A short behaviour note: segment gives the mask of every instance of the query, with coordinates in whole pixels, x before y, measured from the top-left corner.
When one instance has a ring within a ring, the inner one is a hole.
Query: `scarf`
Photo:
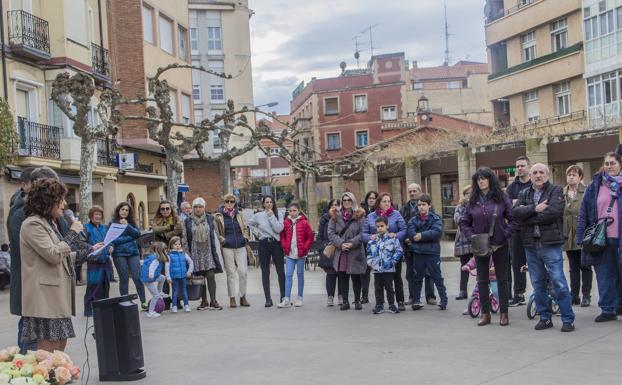
[[[384,216],[388,218],[392,213],[394,210],[392,206],[390,206],[387,210],[383,211],[379,208],[376,209],[376,214],[379,216]]]
[[[234,218],[236,214],[236,212],[235,208],[229,209],[225,207],[223,207],[223,213],[227,215],[232,218]]]
[[[210,229],[206,219],[206,215],[204,213],[201,217],[197,216],[193,213],[190,217],[194,223],[196,230],[194,236],[195,241],[199,244],[209,242],[209,233]]]
[[[427,217],[427,214],[420,213],[420,217],[422,221],[425,221]]]
[[[612,196],[617,196],[621,195],[622,189],[622,174],[617,176],[612,176],[607,174],[609,173],[605,172],[603,174],[603,184],[607,186],[610,189]]]
[[[348,211],[346,210],[342,210],[342,217],[345,223],[347,223],[352,219],[353,215],[353,210]]]

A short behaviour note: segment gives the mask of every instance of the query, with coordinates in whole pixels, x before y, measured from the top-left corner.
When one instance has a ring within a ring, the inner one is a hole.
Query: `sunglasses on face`
[[[341,200],[343,201],[341,202],[352,202],[352,199],[347,198],[345,198]]]
[[[160,210],[163,211],[169,211],[172,209],[169,207],[161,207]]]
[[[418,190],[409,190],[409,193],[414,193],[418,192]]]
[[[235,200],[226,200],[225,203],[230,204],[234,204],[235,202]]]

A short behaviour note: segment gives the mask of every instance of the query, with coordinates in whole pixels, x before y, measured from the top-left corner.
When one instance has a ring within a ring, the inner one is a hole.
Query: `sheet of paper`
[[[109,227],[104,240],[104,246],[101,248],[91,253],[90,255],[95,255],[105,249],[115,240],[122,235],[128,225],[124,224],[112,223]]]

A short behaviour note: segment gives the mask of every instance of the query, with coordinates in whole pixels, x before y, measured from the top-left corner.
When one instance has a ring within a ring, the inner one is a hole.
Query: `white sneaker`
[[[172,313],[177,313],[178,311],[178,310],[177,306],[171,306],[171,308],[170,309]]]
[[[328,296],[327,302],[327,306],[330,307],[334,306],[334,296]]]
[[[295,307],[301,307],[303,306],[303,302],[302,297],[298,297],[298,298],[295,303]]]
[[[343,304],[343,299],[342,295],[338,295],[338,301],[337,305],[340,306]]]
[[[191,310],[189,305],[184,305],[184,312],[189,313]]]
[[[284,298],[283,301],[278,304],[277,303],[277,308],[286,308],[291,307],[291,303],[289,299],[290,298]]]
[[[157,318],[161,316],[161,314],[156,312],[147,312],[146,316],[149,318]]]

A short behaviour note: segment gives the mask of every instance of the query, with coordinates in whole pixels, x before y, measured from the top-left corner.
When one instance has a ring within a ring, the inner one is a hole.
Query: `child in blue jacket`
[[[375,220],[376,231],[378,235],[375,240],[371,238],[367,246],[367,264],[372,268],[374,275],[374,280],[376,304],[372,314],[380,314],[384,312],[384,290],[387,294],[387,300],[389,304],[388,312],[395,313],[400,313],[395,304],[395,293],[393,289],[393,276],[396,270],[395,266],[401,259],[403,252],[399,239],[397,237],[393,238],[388,236],[388,218],[384,216],[378,216]]]
[[[172,286],[172,298],[171,313],[177,313],[177,301],[180,290],[181,291],[185,312],[190,312],[187,289],[187,284],[186,279],[191,277],[194,267],[192,259],[183,250],[180,237],[176,236],[169,240],[169,262],[167,266],[166,273],[167,279]]]
[[[166,250],[166,245],[162,242],[154,242],[150,247],[148,255],[145,258],[141,267],[140,278],[143,283],[152,296],[148,306],[147,318],[156,318],[162,315],[155,311],[156,304],[163,296],[162,289],[166,278],[163,273],[169,260]]]
[[[414,256],[414,291],[412,310],[418,310],[424,307],[420,300],[421,289],[426,270],[427,270],[435,284],[439,293],[440,299],[439,310],[446,310],[448,301],[446,290],[440,267],[440,251],[441,253],[440,241],[442,234],[442,219],[435,213],[431,209],[431,199],[428,194],[424,194],[419,198],[418,205],[419,212],[409,221],[408,226],[407,237],[410,242],[409,247]]]

